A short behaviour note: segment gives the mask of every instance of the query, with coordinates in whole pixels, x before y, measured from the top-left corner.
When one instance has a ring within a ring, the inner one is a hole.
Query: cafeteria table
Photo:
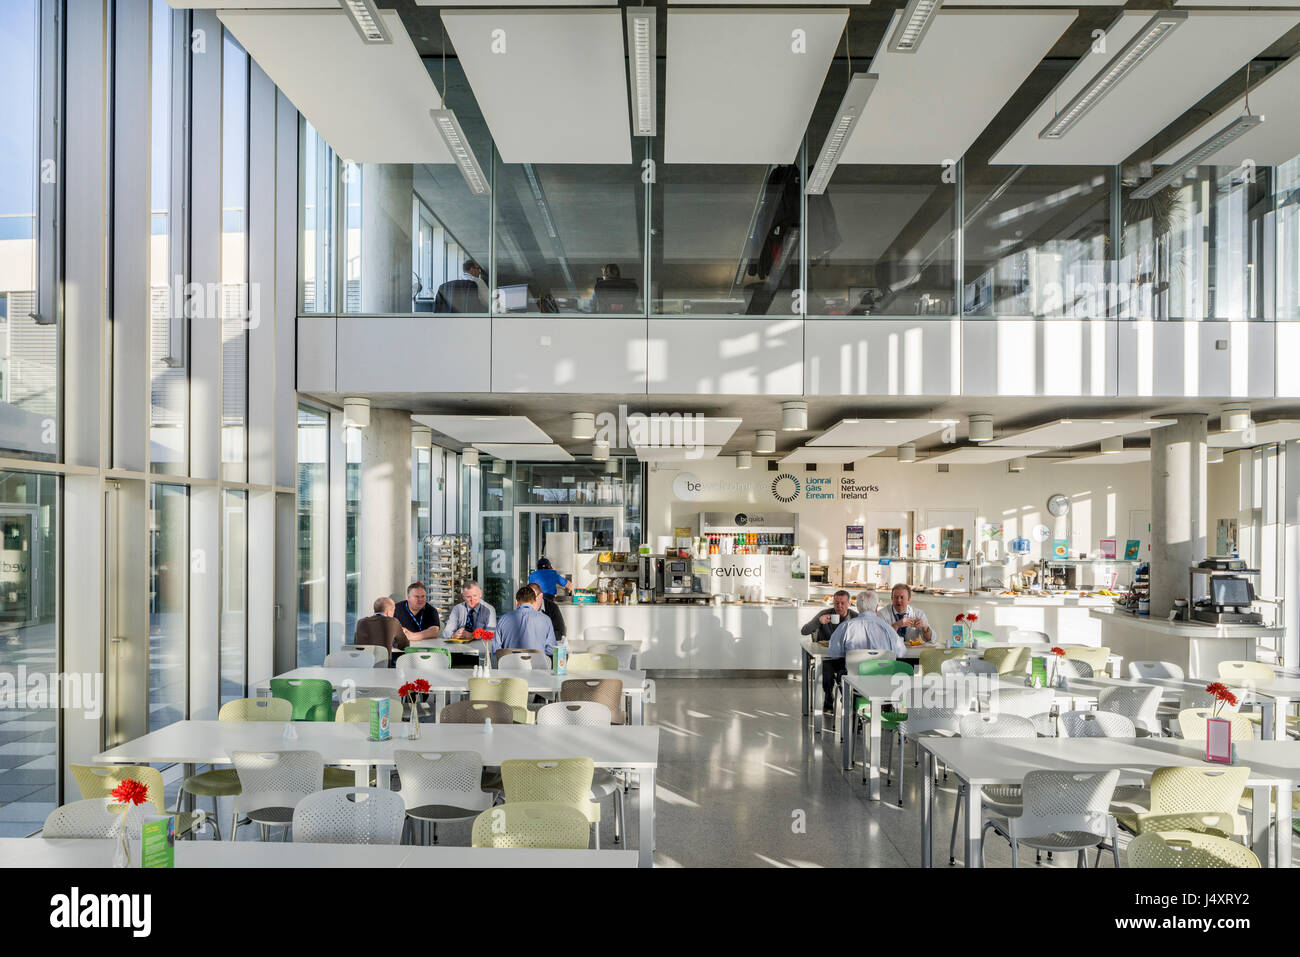
[[[283,868],[288,867],[343,868],[373,867],[378,868],[611,868],[636,867],[639,854],[628,850],[571,850],[515,848],[480,848],[410,845],[342,844],[196,840],[175,842],[175,868]],[[38,838],[0,838],[0,861],[6,867],[49,868],[112,868],[117,841],[110,839],[50,839]]]
[[[591,758],[597,768],[636,770],[640,782],[638,828],[641,867],[651,867],[654,842],[654,796],[658,758],[659,728],[652,726],[549,726],[457,724],[421,724],[420,738],[370,741],[368,724],[361,722],[292,722],[182,720],[96,755],[93,760],[102,764],[182,764],[185,777],[193,774],[197,765],[229,765],[231,751],[315,750],[321,754],[326,764],[354,768],[358,786],[368,785],[370,770],[396,766],[395,752],[398,748],[426,753],[449,751],[473,751],[481,754],[485,766],[499,766],[504,759],[537,760],[579,756]],[[375,775],[381,786],[387,786],[388,774]]]
[[[1175,766],[1220,768],[1224,766],[1204,761],[1204,743],[1165,738],[1056,738],[1010,739],[945,737],[917,738],[924,755],[922,781],[921,841],[922,867],[933,867],[934,761],[942,762],[949,772],[967,784],[965,803],[965,859],[967,867],[980,867],[983,828],[982,793],[985,787],[1021,784],[1028,770],[1050,770],[1089,773],[1120,769],[1119,786],[1146,786],[1156,768]],[[1234,764],[1250,766],[1251,772],[1246,785],[1253,791],[1252,846],[1263,864],[1271,858],[1275,867],[1291,867],[1292,789],[1300,774],[1300,747],[1285,741],[1238,742]],[[1275,846],[1270,848],[1269,835],[1271,796],[1276,798],[1277,817]]]
[[[802,637],[800,641],[801,655],[801,716],[808,716],[811,708],[813,719],[813,734],[818,735],[823,731],[823,713],[815,697],[821,693],[821,684],[823,661],[828,655],[828,645],[816,641],[810,637]],[[812,686],[808,683],[810,669],[813,673]]]

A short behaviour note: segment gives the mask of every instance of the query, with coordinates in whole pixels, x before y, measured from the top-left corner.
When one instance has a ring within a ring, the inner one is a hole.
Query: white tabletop
[[[816,641],[810,636],[801,637],[800,644],[801,648],[811,656],[819,658],[828,656],[829,644],[822,644]]]
[[[508,867],[576,868],[585,867],[636,867],[639,852],[623,850],[598,850],[504,849],[406,845],[355,845],[199,840],[175,842],[175,864],[176,868],[279,867],[439,867],[462,868]],[[0,838],[0,862],[7,867],[72,868],[111,868],[116,842],[112,840],[50,840],[39,838]]]
[[[578,756],[591,758],[596,766],[610,768],[653,768],[658,765],[658,727],[635,725],[589,727],[502,725],[485,732],[484,724],[420,724],[421,737],[412,741],[398,737],[382,742],[370,742],[368,722],[281,722],[191,721],[177,722],[94,756],[97,763],[157,763],[230,764],[230,751],[314,750],[320,752],[327,763],[357,766],[395,764],[394,750],[415,750],[424,753],[459,750],[479,752],[485,765],[495,766],[508,759],[540,759]],[[287,724],[292,726],[295,738],[284,737]]]
[[[321,679],[330,681],[336,690],[343,688],[359,689],[363,688],[396,690],[401,684],[397,670],[392,668],[327,668],[320,666],[310,666],[291,670],[275,677],[279,679]],[[561,676],[548,671],[532,670],[496,670],[490,676],[494,678],[521,677],[528,681],[530,692],[543,693],[560,691],[564,680],[614,678],[622,681],[624,694],[639,695],[644,692],[646,677],[644,670],[628,671],[571,671]],[[413,676],[426,679],[430,685],[431,692],[467,692],[469,679],[473,676],[471,669],[446,669]],[[256,685],[258,690],[269,690],[269,680]]]
[[[450,642],[443,638],[435,638],[433,639],[421,639],[411,642],[407,650],[415,651],[435,649],[440,649],[448,651],[454,654],[480,655],[488,650],[489,643],[485,641],[475,640],[467,642]]]

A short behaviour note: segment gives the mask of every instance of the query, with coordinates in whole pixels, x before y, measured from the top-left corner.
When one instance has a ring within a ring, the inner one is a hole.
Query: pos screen
[[[1253,589],[1247,579],[1231,577],[1216,577],[1211,579],[1212,597],[1213,604],[1219,606],[1249,606],[1254,598]]]

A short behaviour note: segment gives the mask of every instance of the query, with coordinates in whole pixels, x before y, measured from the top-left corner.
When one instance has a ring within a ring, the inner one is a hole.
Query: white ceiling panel
[[[673,8],[667,15],[667,60],[665,90],[665,161],[671,163],[734,164],[787,164],[793,162],[847,20],[848,9],[717,10]],[[806,53],[792,51],[794,30],[805,31]]]
[[[1087,444],[1095,444],[1106,438],[1142,433],[1172,424],[1173,420],[1163,419],[1061,419],[1054,422],[997,438],[985,446],[1024,448],[1028,447],[1071,448]]]
[[[1023,6],[1040,7],[1078,7],[1101,6],[1116,6],[1115,0],[955,0],[950,4],[945,2],[944,9],[949,9],[965,7],[1019,7]]]
[[[938,432],[944,427],[944,423],[923,419],[844,419],[808,443],[809,446],[830,446],[843,447],[879,445],[885,447],[893,447],[912,442],[919,438]]]
[[[1248,157],[1258,165],[1280,165],[1300,154],[1300,57],[1295,57],[1253,87],[1250,94],[1251,113],[1265,116],[1265,123],[1250,130],[1233,142],[1227,152],[1220,154],[1214,161],[1222,165],[1231,166]],[[1245,111],[1245,93],[1206,121],[1184,139],[1156,158],[1156,163],[1167,164],[1176,161],[1211,135],[1217,133]]]
[[[396,11],[379,11],[392,42],[387,44],[364,44],[349,16],[336,5],[330,10],[219,10],[217,15],[249,54],[343,160],[366,163],[451,163],[451,158],[428,112],[439,107],[441,98]]]
[[[444,11],[441,17],[504,163],[630,164],[631,139],[624,40],[624,18],[620,10],[496,10],[461,9]]]
[[[697,417],[689,413],[679,414],[655,414],[649,415],[634,413],[628,415],[628,439],[631,446],[721,446],[727,443],[743,420],[738,418]]]
[[[808,445],[797,449],[779,460],[782,465],[807,463],[826,464],[844,464],[859,461],[883,451],[883,447],[836,447]]]
[[[474,447],[495,458],[511,461],[560,462],[574,461],[574,457],[558,444],[543,444],[479,443],[475,442]]]
[[[1151,454],[1150,449],[1127,449],[1121,452],[1090,454],[1067,459],[1058,460],[1056,464],[1075,465],[1117,465],[1150,462]]]
[[[1118,164],[1299,22],[1300,15],[1260,12],[1195,10],[1062,137],[1048,140],[1038,138],[1038,134],[1109,61],[1151,18],[1155,11],[1124,11],[1107,32],[1106,53],[1087,53],[990,160],[991,164],[1068,165]]]
[[[412,421],[426,426],[457,441],[468,443],[488,442],[497,443],[550,443],[552,438],[526,416],[463,415],[412,415]]]
[[[220,10],[231,9],[285,9],[326,8],[339,9],[338,0],[166,0],[171,7],[178,10],[197,9]]]
[[[1300,439],[1300,420],[1274,420],[1276,421],[1255,424],[1253,431],[1247,434],[1240,431],[1222,431],[1210,433],[1207,445],[1218,448],[1246,448]]]
[[[871,62],[871,71],[880,76],[844,152],[841,162],[865,164],[935,164],[960,158],[1077,16],[1074,10],[1023,10],[1017,11],[955,10],[945,7],[938,13],[915,53],[890,53],[887,42],[902,13],[896,12]]]
[[[958,464],[991,464],[1048,450],[1047,449],[999,448],[984,446],[970,446],[957,449],[923,459],[918,459],[917,462],[927,464],[935,463]]]
[[[703,446],[691,448],[676,446],[641,446],[636,448],[637,457],[642,462],[682,462],[701,461],[716,458],[721,450],[719,446]]]

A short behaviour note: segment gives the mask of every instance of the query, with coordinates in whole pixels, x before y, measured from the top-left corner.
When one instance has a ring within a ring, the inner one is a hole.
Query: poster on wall
[[[1239,527],[1237,519],[1218,519],[1216,525],[1216,550],[1214,554],[1218,556],[1234,556],[1238,554],[1238,541]]]
[[[986,540],[993,539],[1001,539],[1003,536],[1003,523],[986,523],[982,525],[981,530],[982,537]]]
[[[1052,547],[1052,556],[1054,559],[1063,560],[1068,558],[1069,544],[1067,539],[1054,539]]]
[[[1105,559],[1115,559],[1117,556],[1117,539],[1100,539],[1100,547],[1101,557]]]
[[[1134,561],[1138,559],[1139,553],[1140,541],[1135,539],[1128,539],[1126,543],[1124,556],[1125,560]]]
[[[862,525],[846,525],[846,542],[845,549],[847,553],[864,553],[865,531],[865,527]]]

